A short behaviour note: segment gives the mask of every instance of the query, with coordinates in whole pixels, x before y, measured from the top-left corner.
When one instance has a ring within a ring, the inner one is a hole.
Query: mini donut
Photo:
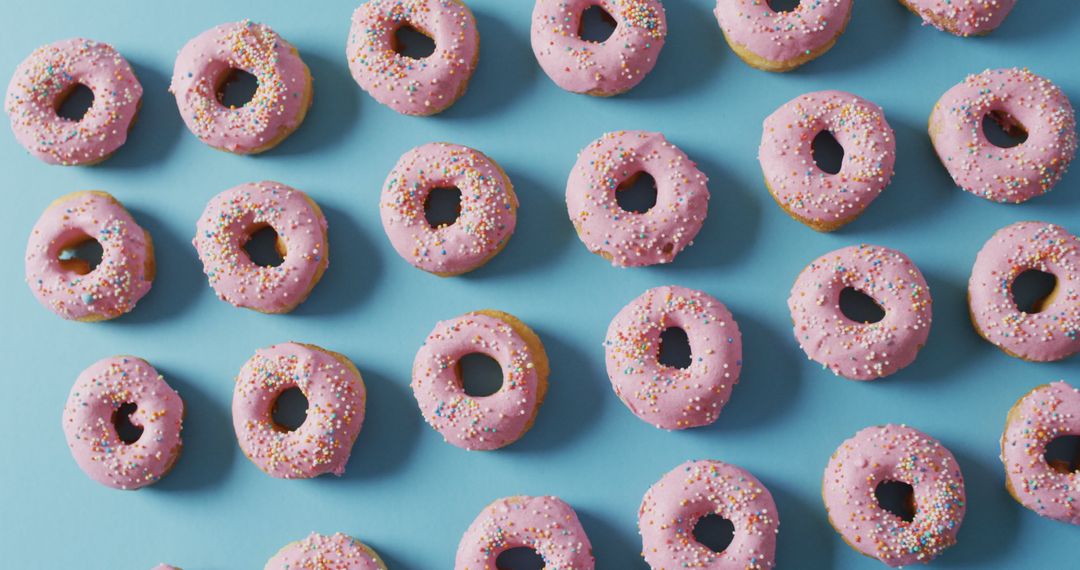
[[[678,430],[711,424],[717,419],[739,378],[742,362],[742,341],[738,325],[724,304],[706,293],[677,286],[651,288],[632,301],[619,312],[609,326],[605,342],[607,372],[617,395],[637,417],[661,429]],[[658,361],[662,332],[671,327],[683,328],[689,340],[692,363],[686,368],[669,367]]]
[[[366,389],[360,373],[346,356],[313,345],[290,342],[260,349],[243,366],[236,380],[232,406],[233,423],[241,449],[252,462],[268,475],[282,479],[311,478],[327,473],[342,475],[363,422],[366,403]],[[298,388],[308,401],[306,419],[297,429],[290,431],[276,423],[272,416],[278,397],[291,388]]]
[[[244,20],[214,27],[193,38],[178,53],[169,90],[175,95],[181,115],[189,130],[204,143],[216,149],[242,155],[262,153],[276,146],[298,128],[303,121],[312,102],[313,91],[311,74],[295,47],[266,25]],[[226,106],[220,100],[221,90],[238,70],[255,76],[258,85],[251,100],[240,107]]]
[[[900,0],[910,11],[921,17],[925,25],[931,25],[938,29],[962,37],[987,34],[1001,25],[1016,4],[1016,0]]]
[[[356,538],[340,533],[328,536],[312,532],[307,538],[289,544],[284,547],[267,562],[264,570],[387,570],[386,565],[375,551]]]
[[[415,357],[412,373],[412,390],[425,420],[451,444],[467,450],[494,450],[513,443],[531,428],[546,394],[549,364],[543,345],[536,333],[513,315],[494,310],[481,310],[436,324]],[[503,381],[499,390],[490,396],[476,397],[466,394],[461,378],[460,359],[474,353],[485,354],[498,362],[503,372]]]
[[[150,234],[139,226],[122,204],[108,193],[100,191],[79,191],[53,201],[35,224],[28,241],[25,268],[26,280],[37,300],[44,306],[64,319],[91,322],[113,319],[132,310],[140,299],[150,291],[156,270],[153,244]],[[90,240],[98,241],[102,249],[101,262],[93,269],[84,261],[73,256],[76,247]]]
[[[927,340],[932,320],[932,300],[928,286],[921,272],[909,258],[899,251],[883,247],[863,244],[835,250],[815,260],[800,273],[792,288],[788,303],[794,325],[794,336],[806,355],[838,375],[851,380],[865,381],[888,376],[911,364]],[[840,309],[839,300],[841,292],[848,287],[870,297],[885,313],[884,319],[875,323],[860,323],[847,318]]]
[[[761,570],[774,568],[779,520],[776,505],[768,489],[749,472],[737,466],[718,461],[700,460],[685,462],[667,473],[646,492],[639,509],[638,526],[642,539],[642,555],[652,569],[707,568],[721,570]],[[718,515],[734,524],[734,540],[721,552],[716,552],[696,540],[693,533],[698,521],[709,515]]]
[[[496,500],[483,509],[463,535],[456,554],[454,570],[494,570],[500,554],[513,548],[531,548],[543,559],[544,568],[563,570],[594,570],[595,564],[591,544],[573,508],[558,497],[550,496],[531,497],[519,495]]]
[[[1069,467],[1048,463],[1045,457],[1047,445],[1061,436],[1080,436],[1080,391],[1063,381],[1039,386],[1026,394],[1009,410],[1004,433],[1001,439],[1001,456],[1006,472],[1006,487],[1010,495],[1023,506],[1044,517],[1074,525],[1080,525],[1080,472],[1070,471]]]
[[[968,296],[971,319],[978,334],[1011,356],[1029,361],[1044,362],[1061,360],[1080,352],[1080,239],[1059,226],[1041,222],[1019,222],[998,230],[978,253],[969,282]],[[1040,312],[1028,314],[1018,308],[1012,294],[1012,286],[1018,276],[1028,270],[1036,270],[1055,275],[1056,287],[1040,305]]]
[[[764,120],[759,157],[766,185],[774,199],[790,216],[817,231],[833,231],[854,220],[870,205],[891,181],[896,157],[896,140],[892,129],[879,106],[858,96],[840,91],[820,91],[799,96],[785,104]],[[845,151],[840,171],[834,175],[823,170],[814,161],[813,144],[816,136],[825,131],[830,132]]]
[[[903,425],[888,424],[863,429],[841,444],[831,457],[824,474],[822,493],[830,523],[848,545],[860,553],[879,560],[891,568],[929,562],[955,543],[966,509],[965,484],[960,468],[953,455],[940,442],[916,429]],[[878,485],[884,482],[904,483],[913,487],[914,519],[909,522],[881,507],[875,493]]]
[[[531,22],[531,42],[533,51],[542,69],[555,84],[569,92],[606,97],[624,93],[639,84],[654,67],[664,45],[667,32],[666,13],[660,0],[536,0]],[[582,14],[591,7],[599,7],[615,21],[615,28],[610,37],[602,42],[589,41],[581,38]]]
[[[70,393],[64,410],[62,424],[68,445],[77,464],[92,480],[115,489],[134,490],[156,483],[172,469],[182,450],[181,434],[185,409],[184,403],[180,396],[147,361],[132,356],[115,356],[100,360],[84,370],[78,377]],[[116,425],[121,408],[134,403],[136,410],[130,414],[130,423],[143,429],[138,440],[127,444],[118,434]]]
[[[233,305],[266,313],[287,313],[303,302],[321,278],[329,263],[327,222],[319,206],[303,192],[272,180],[236,186],[214,197],[207,205],[197,224],[197,231],[193,241],[211,286],[219,298]],[[283,260],[278,266],[259,266],[253,262],[244,247],[254,233],[269,226],[278,236],[276,247]]]
[[[790,11],[777,11],[771,7],[768,0],[717,0],[714,13],[725,38],[733,51],[747,64],[758,69],[775,72],[786,72],[801,66],[819,57],[832,48],[845,29],[852,13],[852,0],[825,0],[803,1]]]
[[[668,142],[661,133],[638,131],[618,131],[606,134],[593,142],[581,152],[568,180],[566,200],[569,214],[579,237],[591,251],[610,261],[615,267],[630,267],[669,263],[687,246],[692,244],[707,215],[709,195],[708,179],[681,149]],[[657,186],[656,204],[646,212],[638,213],[622,209],[617,202],[616,193],[631,185],[642,172],[652,176]]]
[[[383,225],[392,245],[399,255],[415,267],[442,277],[454,276],[471,271],[485,264],[505,247],[516,226],[518,203],[511,181],[496,162],[477,150],[449,143],[430,143],[412,149],[404,154],[387,177],[380,200],[380,212]],[[454,223],[433,227],[425,217],[425,202],[433,189],[455,187],[461,192],[459,217]]]
[[[39,47],[19,64],[7,88],[5,107],[16,139],[30,153],[48,164],[75,165],[91,165],[104,161],[123,145],[139,111],[143,89],[128,62],[110,45],[83,38],[73,38]],[[93,92],[93,102],[82,118],[76,121],[60,116],[58,110],[75,88],[81,84]]]
[[[1049,191],[1064,175],[1076,152],[1078,144],[1074,111],[1067,96],[1054,84],[1026,69],[1010,68],[991,70],[969,76],[961,83],[948,90],[935,105],[929,120],[929,132],[936,152],[955,183],[969,193],[1000,203],[1021,203]],[[983,129],[983,120],[988,115],[998,121],[1007,131],[1028,134],[1024,142],[1009,148],[998,147],[988,140]]]
[[[346,50],[350,71],[355,81],[377,101],[402,114],[420,116],[437,114],[448,108],[465,93],[479,57],[479,35],[474,15],[461,0],[368,0],[354,11]],[[420,60],[398,53],[395,34],[401,27],[409,27],[431,38],[435,46],[432,54]]]

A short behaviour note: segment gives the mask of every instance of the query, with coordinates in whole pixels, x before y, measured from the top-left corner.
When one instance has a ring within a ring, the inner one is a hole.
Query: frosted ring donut
[[[899,0],[909,10],[922,18],[925,25],[930,25],[958,36],[984,35],[994,30],[1002,24],[1016,4],[1016,0]]]
[[[532,17],[531,38],[532,49],[542,69],[556,85],[567,91],[597,96],[612,96],[628,91],[642,81],[655,66],[667,34],[666,13],[660,0],[536,0]],[[586,10],[595,6],[599,7],[615,20],[616,26],[610,37],[601,43],[582,39],[580,30],[582,15]]]
[[[71,390],[63,414],[63,427],[69,448],[79,467],[94,481],[115,489],[135,490],[157,482],[171,470],[182,450],[181,434],[185,407],[181,398],[149,363],[134,356],[115,356],[100,360],[87,368],[79,375]],[[116,427],[121,413],[130,413],[130,424],[142,429],[137,440],[129,443],[122,439]],[[131,404],[135,406],[134,411],[126,411]]]
[[[661,429],[678,430],[707,425],[714,422],[729,399],[734,386],[738,381],[742,363],[742,341],[738,325],[723,303],[703,292],[675,286],[651,288],[619,311],[609,326],[605,342],[607,372],[617,395],[637,417]],[[691,351],[691,364],[686,368],[668,367],[658,361],[662,333],[672,326],[686,331]]]
[[[544,568],[565,570],[594,570],[595,564],[591,544],[574,510],[569,504],[554,496],[514,496],[497,500],[485,507],[464,533],[456,554],[454,570],[482,570],[495,569],[498,556],[507,550],[517,548],[532,548],[543,560]]]
[[[387,570],[386,565],[375,551],[359,540],[341,533],[328,536],[316,533],[312,533],[305,539],[288,544],[272,557],[265,566],[264,570],[378,570]]]
[[[236,379],[232,405],[233,424],[241,449],[254,464],[267,474],[277,478],[312,478],[326,473],[343,474],[354,443],[361,429],[365,413],[366,391],[362,377],[351,361],[343,355],[312,345],[289,342],[261,349],[245,363]],[[296,430],[289,431],[275,422],[272,415],[278,396],[292,388],[298,388],[308,400],[306,419]]]
[[[794,325],[794,335],[808,357],[847,379],[865,381],[890,375],[912,363],[928,337],[932,319],[932,302],[928,286],[921,272],[907,256],[893,249],[865,244],[840,249],[824,255],[810,264],[801,272],[792,288],[788,303]],[[859,323],[845,316],[839,307],[841,291],[851,288],[871,298],[886,313],[882,320],[872,323]]]
[[[714,13],[725,38],[733,51],[750,66],[767,71],[780,72],[789,71],[815,59],[831,49],[845,29],[852,13],[852,0],[825,0],[803,1],[790,11],[775,11],[766,0],[717,0]]]

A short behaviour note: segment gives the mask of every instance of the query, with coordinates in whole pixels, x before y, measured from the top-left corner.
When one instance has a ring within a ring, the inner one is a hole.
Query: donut
[[[160,565],[154,567],[152,570],[181,570],[183,569],[177,567],[166,564],[162,563],[164,564],[158,564]]]
[[[327,222],[319,206],[303,192],[273,181],[241,184],[215,196],[207,205],[197,224],[197,230],[193,242],[211,286],[219,298],[233,305],[266,313],[287,313],[304,301],[321,278],[329,263]],[[278,266],[259,266],[253,262],[244,247],[253,234],[269,226],[277,235],[276,247],[283,260]]]
[[[346,51],[350,71],[356,83],[377,101],[404,115],[427,116],[442,112],[464,95],[478,60],[480,39],[474,15],[461,0],[369,0],[354,10]],[[411,28],[430,38],[434,44],[434,52],[426,58],[418,59],[399,53],[395,32],[404,27]]]
[[[616,267],[630,267],[669,263],[687,246],[691,244],[706,219],[709,198],[708,179],[681,149],[668,142],[661,133],[638,131],[618,131],[606,134],[593,142],[580,153],[568,180],[566,198],[569,215],[580,238],[590,251],[608,260]],[[631,185],[643,172],[655,179],[657,196],[655,205],[646,212],[638,213],[622,209],[617,202],[616,193]]]
[[[748,471],[737,466],[714,460],[686,461],[668,472],[645,492],[638,514],[638,526],[642,539],[642,555],[652,569],[707,568],[721,570],[761,570],[774,568],[779,520],[776,505],[768,489]],[[695,539],[694,529],[700,519],[714,514],[733,523],[734,535],[728,547],[721,552],[715,552]]]
[[[1016,4],[1016,0],[900,0],[910,11],[922,18],[924,25],[931,25],[938,29],[962,37],[987,34],[1001,25]]]
[[[1048,463],[1045,457],[1047,445],[1059,437],[1080,435],[1080,390],[1062,381],[1040,386],[1025,394],[1009,411],[1004,432],[1001,439],[1001,457],[1006,473],[1006,487],[1010,495],[1023,506],[1044,517],[1074,525],[1080,525],[1080,472],[1070,471],[1068,466]]]
[[[153,243],[149,233],[139,226],[122,204],[109,194],[101,191],[80,191],[62,197],[52,202],[34,225],[27,244],[25,270],[26,280],[33,294],[42,305],[64,319],[91,322],[113,319],[132,310],[140,299],[150,290],[156,271]],[[94,240],[102,247],[102,260],[95,268],[74,256],[77,246]]]
[[[833,251],[815,260],[800,273],[793,286],[788,301],[797,341],[809,358],[823,365],[835,374],[851,380],[867,381],[891,375],[912,363],[927,340],[932,320],[932,300],[926,280],[913,262],[901,252],[884,247],[862,244]],[[847,318],[840,309],[840,294],[849,287],[871,298],[885,312],[884,319],[874,323],[860,323]]]
[[[363,422],[366,402],[366,389],[360,373],[346,356],[313,345],[289,342],[257,350],[254,356],[245,363],[236,379],[232,407],[233,424],[241,449],[252,462],[268,475],[282,479],[311,478],[327,473],[342,475]],[[276,423],[272,416],[278,397],[291,388],[298,388],[308,401],[306,419],[297,429],[290,431]]]
[[[966,509],[964,478],[952,453],[933,438],[909,426],[889,424],[863,429],[841,444],[831,457],[823,478],[822,494],[830,523],[848,545],[860,553],[879,560],[891,568],[929,562],[955,543]],[[905,483],[913,488],[914,519],[907,521],[882,507],[875,494],[878,485],[885,482]]]
[[[591,544],[573,508],[558,497],[550,496],[531,497],[519,495],[496,500],[483,509],[463,535],[456,554],[454,570],[495,570],[498,556],[509,549],[532,548],[543,560],[544,568],[574,570],[594,570],[595,564]]]
[[[738,325],[724,304],[704,292],[676,286],[664,286],[650,289],[626,305],[611,322],[605,340],[606,368],[615,392],[627,407],[639,418],[661,429],[678,430],[711,424],[717,419],[738,380],[742,362],[742,340]],[[688,337],[692,363],[686,368],[669,367],[658,361],[662,332],[671,327],[684,329]]]
[[[386,565],[375,551],[356,538],[340,533],[328,536],[312,532],[307,538],[289,544],[284,547],[267,562],[264,570],[387,570]]]
[[[303,121],[312,102],[312,80],[308,67],[301,59],[296,48],[269,27],[249,20],[215,26],[193,38],[180,51],[176,59],[170,90],[175,96],[181,115],[189,130],[204,143],[214,148],[241,155],[262,153],[276,146],[298,128]],[[221,101],[221,89],[239,70],[255,76],[258,85],[250,101],[239,107],[224,105]]]
[[[415,267],[439,276],[447,277],[469,272],[485,264],[505,247],[516,226],[518,202],[512,183],[497,163],[477,150],[449,143],[430,143],[412,149],[404,154],[387,177],[380,200],[380,213],[384,229],[392,245],[399,255]],[[425,217],[425,203],[433,189],[455,187],[461,192],[459,217],[452,224],[433,227]]]
[[[870,205],[891,181],[896,157],[896,139],[882,109],[870,101],[846,92],[830,90],[810,93],[797,97],[785,104],[765,119],[758,157],[768,190],[776,201],[790,216],[817,231],[833,231],[854,220]],[[829,132],[844,149],[844,156],[840,171],[835,174],[824,171],[816,164],[813,154],[815,137],[822,132]]]
[[[134,490],[156,483],[172,469],[182,450],[181,434],[185,409],[184,403],[180,396],[147,361],[133,356],[113,356],[96,362],[81,372],[71,390],[63,414],[62,424],[68,446],[78,466],[94,481],[115,489]],[[142,429],[138,439],[130,443],[122,440],[116,428],[122,413],[130,413],[130,423]],[[127,411],[133,405],[135,411]]]
[[[39,47],[19,64],[7,88],[5,107],[16,140],[30,153],[48,164],[73,165],[91,165],[104,161],[123,145],[139,111],[143,89],[128,62],[110,45],[83,38],[73,38]],[[60,116],[57,111],[79,84],[93,91],[93,102],[82,118],[76,121]]]
[[[617,95],[630,90],[642,81],[654,67],[664,45],[667,32],[667,25],[664,7],[659,0],[535,0],[530,32],[532,49],[542,69],[557,86],[569,92],[605,97]],[[598,7],[614,20],[615,28],[610,37],[601,43],[581,38],[582,14],[591,7]]]
[[[451,444],[467,450],[494,450],[513,443],[531,428],[546,394],[549,364],[543,345],[536,333],[521,321],[508,313],[489,309],[469,313],[453,319],[437,323],[416,355],[413,366],[411,388],[425,420]],[[460,361],[465,355],[477,353],[487,355],[498,362],[503,372],[501,389],[489,396],[475,397],[465,393],[461,377]]]
[[[968,77],[961,83],[948,90],[935,105],[929,120],[929,133],[936,152],[955,183],[969,193],[1000,203],[1021,203],[1049,191],[1064,175],[1077,150],[1077,136],[1075,115],[1067,96],[1054,84],[1026,69],[1011,68],[985,71]],[[983,129],[983,121],[988,115],[1010,132],[1027,134],[1025,142],[1009,148],[998,147],[988,140]]]
[[[1011,356],[1029,361],[1044,362],[1061,360],[1080,352],[1080,239],[1059,226],[1041,222],[1019,222],[998,230],[977,254],[968,286],[969,308],[972,322],[978,334]],[[1030,269],[1052,274],[1056,279],[1056,286],[1047,298],[1040,303],[1039,312],[1029,314],[1018,309],[1012,294],[1013,283],[1018,276]]]
[[[768,0],[717,0],[714,13],[725,38],[732,50],[747,64],[758,69],[775,72],[786,72],[801,66],[819,57],[832,48],[845,29],[852,13],[852,0],[825,0],[803,1],[790,11],[777,11],[770,6]]]

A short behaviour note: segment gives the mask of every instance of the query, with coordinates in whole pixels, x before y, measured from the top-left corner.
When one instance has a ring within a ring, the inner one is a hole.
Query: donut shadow
[[[642,549],[640,539],[632,537],[603,518],[595,514],[590,509],[574,506],[575,511],[593,547],[593,554],[598,563],[597,568],[645,569],[649,568],[640,554]]]
[[[616,97],[620,99],[637,100],[676,98],[681,94],[691,92],[715,78],[721,57],[733,54],[728,47],[712,10],[691,2],[668,2],[664,4],[668,26],[668,34],[663,48],[658,56],[656,66],[640,83],[625,93]]]
[[[144,91],[138,116],[132,127],[125,144],[116,151],[114,155],[97,166],[104,169],[114,169],[151,168],[156,167],[162,162],[179,139],[180,132],[186,130],[173,97],[168,91],[172,78],[164,75],[157,69],[128,59]]]
[[[835,568],[836,548],[849,548],[842,541],[829,522],[827,512],[820,498],[820,491],[812,502],[768,478],[757,475],[773,497],[776,504],[780,525],[780,531],[777,537],[776,561],[779,568],[792,566],[794,561],[798,561],[798,566],[808,568]]]
[[[887,55],[897,49],[908,34],[911,26],[921,26],[921,20],[895,0],[870,2],[853,2],[851,17],[844,31],[837,40],[834,46],[825,53],[792,72],[797,74],[804,70],[808,73],[840,74],[854,68],[888,60]]]
[[[364,423],[355,443],[344,473],[340,479],[367,479],[392,473],[406,463],[414,451],[420,431],[420,412],[407,385],[376,371],[366,368],[364,360],[350,357],[361,371],[367,393],[367,400]],[[318,477],[316,480],[333,484],[337,477]]]
[[[1009,551],[1017,539],[1019,528],[1019,517],[1023,508],[1010,496],[1005,487],[1003,465],[998,461],[988,464],[985,457],[968,454],[967,449],[953,445],[945,444],[957,459],[964,477],[967,510],[955,544],[934,561],[935,565],[970,567],[996,560]],[[1004,428],[1004,410],[1000,427]]]
[[[354,535],[377,553],[380,558],[388,569],[401,570],[415,570],[417,566],[407,564],[397,557],[397,553],[395,549],[381,547],[374,543],[365,540],[362,535]]]
[[[266,156],[284,156],[305,154],[326,149],[339,144],[357,124],[360,110],[359,97],[360,88],[353,80],[343,57],[331,60],[318,53],[301,51],[301,56],[312,74],[312,104],[302,124],[277,146],[266,152]]]
[[[999,27],[984,37],[976,40],[987,41],[1001,40],[1009,42],[1030,42],[1032,36],[1049,37],[1060,31],[1066,31],[1070,28],[1067,24],[1077,15],[1076,10],[1062,10],[1060,0],[1027,0],[1017,4]],[[1046,16],[1053,13],[1053,17]]]
[[[333,205],[328,204],[315,197],[327,220],[330,262],[321,280],[312,290],[308,298],[288,314],[301,317],[308,316],[339,315],[346,313],[368,298],[381,274],[382,261],[372,240],[360,227],[349,214]]]

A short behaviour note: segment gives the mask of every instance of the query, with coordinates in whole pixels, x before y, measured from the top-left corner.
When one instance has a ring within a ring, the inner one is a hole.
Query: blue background
[[[847,31],[827,55],[788,75],[751,70],[728,49],[713,18],[711,0],[668,0],[669,39],[654,72],[633,92],[608,100],[564,93],[542,74],[529,47],[530,1],[471,0],[483,40],[478,68],[465,98],[432,119],[403,117],[372,101],[351,79],[343,52],[354,2],[211,1],[129,2],[46,1],[10,3],[5,9],[0,37],[0,69],[6,75],[38,45],[77,35],[112,43],[130,60],[146,90],[141,114],[128,143],[111,160],[92,168],[48,166],[29,156],[4,129],[0,142],[4,208],[0,208],[5,406],[0,418],[0,551],[8,568],[142,569],[164,560],[191,569],[260,568],[279,547],[312,531],[352,533],[376,548],[393,569],[450,569],[459,537],[481,508],[496,497],[517,494],[557,494],[575,506],[594,545],[599,568],[643,568],[635,517],[642,494],[663,473],[689,458],[715,458],[747,467],[771,489],[780,509],[779,566],[791,568],[879,568],[844,545],[828,523],[818,492],[827,458],[841,441],[866,425],[904,421],[937,437],[956,454],[966,478],[969,508],[957,545],[933,564],[941,568],[1031,568],[1075,565],[1078,528],[1037,517],[1006,495],[997,447],[1007,408],[1029,388],[1059,378],[1080,382],[1080,360],[1035,365],[1011,359],[976,336],[966,316],[965,287],[976,252],[997,227],[1036,218],[1080,230],[1080,173],[1069,173],[1052,193],[1021,206],[995,205],[956,189],[933,153],[924,125],[936,98],[966,75],[989,67],[1028,66],[1056,82],[1080,104],[1080,16],[1070,1],[1023,0],[1001,28],[986,38],[960,39],[923,26],[896,1],[858,1]],[[647,287],[677,283],[710,292],[731,307],[745,336],[745,369],[730,403],[714,426],[680,433],[662,432],[634,418],[613,394],[604,370],[602,340],[611,317]],[[928,345],[913,365],[889,379],[862,384],[842,380],[807,360],[793,340],[785,300],[797,272],[819,254],[860,241],[898,248],[914,259],[928,278],[934,301],[934,322]],[[578,151],[603,132],[619,129],[660,130],[690,155],[711,178],[710,214],[697,241],[670,266],[619,271],[588,252],[575,236],[564,207],[564,183]],[[449,445],[423,423],[408,386],[413,354],[436,321],[486,306],[513,312],[537,330],[552,359],[551,389],[533,430],[516,444],[496,452],[465,452]],[[368,415],[344,477],[301,481],[272,480],[244,458],[236,444],[229,413],[234,375],[256,348],[293,339],[343,352],[357,363],[369,387]],[[785,216],[765,191],[756,157],[762,118],[798,93],[829,88],[852,91],[884,106],[900,147],[894,182],[860,219],[835,234],[818,234]],[[247,17],[268,23],[297,46],[315,77],[315,102],[304,126],[277,148],[258,157],[233,156],[207,148],[185,129],[167,87],[176,51],[190,38],[215,24]],[[521,200],[518,230],[503,253],[474,274],[444,280],[416,270],[395,254],[381,230],[377,207],[382,181],[401,153],[418,144],[443,140],[474,146],[496,159],[511,176]],[[232,307],[214,298],[189,241],[207,199],[239,182],[276,179],[309,192],[324,207],[330,224],[331,266],[309,300],[288,316],[268,316]],[[107,190],[124,202],[157,243],[159,273],[152,290],[134,312],[113,322],[90,325],[63,321],[37,304],[22,279],[25,238],[45,206],[59,195],[91,187]],[[120,353],[140,355],[155,364],[188,403],[183,456],[167,479],[139,492],[117,492],[90,481],[71,460],[59,422],[64,403],[77,373],[99,358]]]

